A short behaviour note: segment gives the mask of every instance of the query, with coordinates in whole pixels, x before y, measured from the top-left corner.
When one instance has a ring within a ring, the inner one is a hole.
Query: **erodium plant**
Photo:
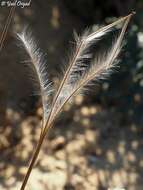
[[[79,93],[83,92],[88,89],[88,86],[97,82],[101,79],[107,78],[111,74],[113,70],[117,65],[117,58],[120,52],[122,45],[123,38],[129,22],[131,18],[134,13],[132,13],[127,16],[121,18],[115,22],[104,27],[103,27],[96,31],[90,32],[90,30],[86,30],[81,37],[76,37],[75,48],[69,60],[69,64],[63,75],[63,77],[57,90],[53,90],[52,85],[48,78],[48,72],[46,64],[44,57],[39,48],[35,43],[31,35],[25,30],[20,34],[18,34],[18,37],[30,58],[30,62],[33,64],[33,68],[35,69],[40,86],[41,95],[42,99],[43,111],[43,118],[41,130],[41,134],[31,161],[21,187],[21,190],[24,190],[33,167],[35,162],[37,158],[45,137],[48,131],[53,125],[54,121],[62,110],[63,106],[72,99],[72,97]],[[90,47],[96,46],[96,42],[100,40],[103,37],[109,32],[117,25],[122,23],[122,26],[118,35],[117,38],[112,41],[111,47],[94,56],[92,52]],[[52,98],[48,98],[52,92],[53,96],[52,102],[48,100]]]

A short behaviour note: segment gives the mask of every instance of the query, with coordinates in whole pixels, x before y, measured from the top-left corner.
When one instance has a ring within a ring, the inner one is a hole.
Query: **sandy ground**
[[[52,190],[74,189],[79,190],[83,189],[87,190],[106,189],[116,187],[123,187],[129,190],[142,190],[142,181],[143,171],[142,173],[143,162],[142,158],[143,154],[141,150],[142,144],[142,131],[133,124],[126,126],[120,124],[121,117],[120,115],[109,110],[103,110],[99,105],[83,105],[80,95],[75,100],[75,104],[71,107],[67,105],[64,113],[59,119],[45,141],[38,159],[27,186],[27,190],[43,190],[47,189]],[[11,142],[9,145],[8,131],[7,134],[7,138],[5,135],[5,143],[6,142],[1,149],[1,161],[0,165],[1,173],[0,184],[0,189],[5,190],[15,190],[19,189],[23,177],[26,172],[28,163],[40,134],[40,128],[41,108],[39,107],[36,112],[36,116],[30,116],[21,121],[21,117],[19,113],[14,113],[10,110],[8,111],[9,125],[14,128],[10,118],[15,118],[19,124],[19,129],[15,128],[17,131],[17,136],[14,132],[16,139],[20,133],[22,137],[15,146],[11,147]],[[11,130],[7,126],[7,130]]]

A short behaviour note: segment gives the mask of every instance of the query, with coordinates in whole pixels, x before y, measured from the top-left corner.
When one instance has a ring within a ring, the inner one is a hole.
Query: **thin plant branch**
[[[29,38],[25,32],[18,35],[18,36],[30,57],[36,72],[38,80],[39,80],[43,106],[43,119],[40,137],[36,148],[24,179],[20,190],[24,190],[25,188],[32,170],[37,159],[42,145],[45,138],[49,130],[53,125],[54,121],[62,110],[64,105],[76,94],[84,90],[84,87],[90,85],[91,82],[97,82],[101,79],[106,78],[111,74],[114,68],[117,65],[116,60],[120,52],[122,45],[123,38],[129,22],[134,12],[124,17],[111,24],[108,25],[96,31],[91,33],[87,31],[79,38],[77,39],[76,44],[75,52],[73,54],[73,58],[70,58],[69,65],[57,90],[51,103],[49,103],[48,98],[49,94],[54,91],[51,89],[51,85],[48,79],[48,73],[45,66],[45,62],[43,58],[43,55],[37,46],[36,46],[31,37]],[[104,53],[99,53],[99,55],[94,58],[90,52],[90,46],[94,44],[103,36],[108,32],[115,26],[123,21],[123,26],[121,27],[121,31],[117,38],[113,42],[111,48]],[[87,64],[89,60],[92,64]]]
[[[12,6],[9,12],[9,14],[7,18],[6,23],[3,28],[3,29],[0,39],[0,51],[1,51],[3,47],[4,41],[6,37],[10,24],[14,15],[15,9],[17,7],[13,6],[13,8]]]

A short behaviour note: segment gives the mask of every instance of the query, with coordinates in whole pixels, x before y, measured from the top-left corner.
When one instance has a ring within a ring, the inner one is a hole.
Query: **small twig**
[[[15,10],[16,7],[14,6],[13,8],[12,6],[9,12],[9,14],[7,18],[6,23],[3,28],[2,34],[0,38],[0,51],[1,51],[3,47],[4,41],[6,37],[10,24],[14,14]]]

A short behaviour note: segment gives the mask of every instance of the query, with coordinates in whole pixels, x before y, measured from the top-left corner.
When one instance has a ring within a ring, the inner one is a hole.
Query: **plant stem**
[[[66,72],[55,97],[53,100],[52,106],[51,106],[52,108],[49,113],[49,115],[46,124],[42,127],[40,136],[36,149],[29,166],[27,172],[25,176],[21,187],[20,190],[24,190],[28,181],[30,175],[38,156],[45,137],[48,131],[51,127],[56,117],[61,110],[65,104],[78,90],[84,86],[96,76],[97,77],[98,75],[100,76],[102,73],[102,68],[104,65],[100,68],[101,67],[97,68],[101,70],[99,70],[100,75],[98,73],[98,70],[95,71],[97,72],[92,71],[92,73],[86,77],[81,80],[77,86],[72,92],[71,90],[71,94],[65,98],[64,102],[60,105],[59,109],[56,110],[56,105],[58,102],[58,98],[68,77],[71,73],[71,70],[73,66],[76,62],[76,60],[80,53],[80,49],[83,44],[83,42],[81,42],[73,59],[67,71]],[[111,67],[113,65],[110,65],[116,57],[118,52],[119,51],[117,51],[120,46],[120,44],[124,35],[126,29],[129,21],[132,15],[135,14],[134,12],[129,15],[123,18],[104,28],[104,30],[111,27],[115,25],[123,20],[125,20],[125,24],[124,24],[120,34],[118,40],[114,46],[114,48],[111,52],[111,56],[107,59],[107,62],[105,66],[107,65],[108,66],[107,68],[103,68],[104,70]],[[88,38],[93,36],[90,35]]]
[[[28,181],[29,177],[34,166],[35,162],[36,161],[40,151],[42,145],[45,137],[46,135],[46,133],[42,135],[40,135],[40,138],[36,148],[35,153],[34,153],[31,161],[26,174],[25,176],[21,187],[20,190],[24,190]]]
[[[14,14],[16,7],[15,6],[11,8],[8,16],[6,22],[6,24],[4,25],[2,33],[0,37],[0,51],[1,51],[3,47],[4,41],[6,37],[10,24]]]

